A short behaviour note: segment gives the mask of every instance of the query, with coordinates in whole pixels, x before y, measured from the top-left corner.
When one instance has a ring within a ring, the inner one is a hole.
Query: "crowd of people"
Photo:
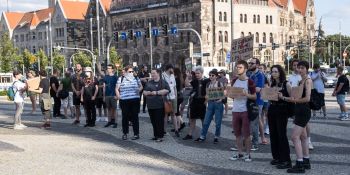
[[[86,119],[84,127],[94,127],[96,122],[106,122],[105,127],[118,128],[118,106],[121,111],[122,140],[127,140],[130,125],[133,129],[132,141],[140,138],[139,114],[148,112],[153,129],[153,141],[162,142],[167,132],[167,124],[172,120],[174,136],[180,137],[180,133],[185,127],[185,114],[189,119],[189,128],[182,140],[193,140],[198,143],[206,140],[209,127],[213,120],[215,124],[213,144],[218,144],[220,139],[222,119],[228,110],[227,90],[223,91],[225,96],[208,100],[207,89],[221,87],[226,88],[229,84],[225,71],[213,69],[209,73],[209,78],[204,77],[204,69],[198,65],[191,71],[184,72],[170,64],[165,66],[163,71],[159,69],[152,69],[149,73],[146,65],[142,67],[137,73],[132,66],[126,66],[119,75],[112,64],[108,65],[104,75],[94,76],[92,69],[87,67],[84,71],[80,64],[76,64],[74,71],[69,69],[64,73],[64,77],[60,80],[58,71],[54,70],[52,75],[48,78],[46,70],[39,71],[40,82],[39,89],[28,91],[28,84],[22,81],[22,74],[18,70],[13,71],[15,96],[14,100],[16,108],[14,129],[23,129],[27,127],[21,123],[21,115],[23,111],[25,92],[32,102],[32,113],[36,112],[36,96],[39,95],[40,108],[45,120],[41,128],[47,129],[51,128],[50,117],[74,118],[73,126],[80,123],[82,105]],[[231,150],[235,151],[229,159],[233,161],[237,160],[252,161],[250,152],[258,150],[260,144],[265,145],[270,141],[272,157],[270,164],[279,169],[287,169],[287,173],[302,173],[311,168],[309,150],[314,148],[311,142],[309,121],[313,113],[309,104],[313,88],[322,98],[322,109],[324,117],[326,117],[326,110],[324,100],[324,77],[318,64],[313,66],[314,71],[308,74],[309,66],[307,61],[292,60],[293,73],[287,78],[285,71],[280,65],[274,65],[269,69],[256,58],[252,58],[248,62],[241,60],[236,62],[235,72],[230,82],[230,86],[243,89],[242,93],[232,99],[232,124],[235,142]],[[338,67],[339,81],[332,94],[336,97],[341,109],[340,119],[344,120],[348,119],[345,103],[345,96],[349,88],[349,82],[342,72],[342,67]],[[293,118],[294,125],[292,130],[291,137],[296,153],[296,164],[292,166],[289,144],[287,134],[287,126],[289,118]],[[262,99],[261,94],[262,88],[273,87],[278,89],[278,101],[269,101]],[[302,87],[303,91],[301,98],[295,98],[291,96],[292,87]],[[197,119],[201,121],[201,132],[194,140]],[[251,102],[259,107],[257,115],[253,115],[250,106]],[[35,78],[35,72],[29,71],[27,75],[27,79]],[[265,137],[266,133],[270,135],[270,140]],[[186,115],[185,113],[186,105],[188,107]],[[60,114],[62,106],[64,113]],[[51,97],[54,103],[52,108]]]

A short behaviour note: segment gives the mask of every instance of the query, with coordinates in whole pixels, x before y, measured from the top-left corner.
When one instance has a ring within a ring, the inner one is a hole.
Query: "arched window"
[[[222,31],[219,31],[219,36],[218,40],[219,38],[219,42],[223,42],[223,40]]]
[[[253,34],[250,32],[247,34],[250,36]]]
[[[222,21],[222,12],[219,12],[219,21]]]
[[[247,23],[247,14],[245,14],[244,17],[244,23]]]
[[[228,42],[228,33],[229,32],[225,31],[224,39],[227,44]]]
[[[273,38],[273,34],[271,32],[270,34],[270,38],[269,36],[270,43],[273,43],[274,42]]]
[[[241,38],[244,37],[244,32],[242,30],[241,34]]]
[[[260,15],[257,15],[257,23],[261,24],[260,23]]]
[[[220,49],[217,56],[218,60],[217,59],[218,63],[218,66],[223,67],[221,66],[225,66],[225,56],[226,58],[225,54],[226,56],[225,50],[224,52],[221,48],[221,51]]]
[[[256,49],[258,50],[254,50],[253,55],[254,58],[259,58],[260,59],[261,58],[261,54],[260,50]]]
[[[228,13],[224,12],[224,21],[227,21],[227,14]]]
[[[259,33],[257,32],[256,31],[255,38],[256,43],[259,43]]]
[[[266,43],[266,33],[264,31],[263,36],[263,43]]]
[[[253,15],[253,23],[256,23],[256,15]]]
[[[270,65],[271,61],[271,51],[267,49],[266,51],[265,49],[264,56],[264,62],[268,62],[268,65]]]
[[[270,18],[270,24],[273,24],[273,19],[271,15]]]
[[[269,22],[269,18],[267,14],[266,16],[266,24],[270,23]]]
[[[240,23],[243,23],[243,16],[244,15],[240,14]]]

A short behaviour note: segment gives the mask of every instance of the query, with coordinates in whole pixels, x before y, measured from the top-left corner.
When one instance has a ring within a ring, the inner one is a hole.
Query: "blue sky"
[[[319,20],[322,15],[323,28],[327,34],[332,34],[339,33],[339,23],[341,22],[342,33],[347,34],[345,35],[350,35],[350,0],[313,0],[315,1],[317,21]],[[30,11],[35,9],[46,8],[48,0],[8,0],[10,4],[10,11]],[[6,11],[6,4],[7,0],[0,0],[0,12]],[[317,25],[318,27],[318,21]]]

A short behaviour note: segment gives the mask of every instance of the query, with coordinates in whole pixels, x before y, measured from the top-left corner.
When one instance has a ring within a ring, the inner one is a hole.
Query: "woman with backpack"
[[[16,106],[16,110],[14,118],[14,125],[13,129],[17,130],[21,130],[27,127],[28,126],[23,125],[21,121],[21,116],[23,111],[24,105],[24,96],[25,98],[24,92],[28,89],[28,85],[19,80],[23,79],[22,78],[22,75],[20,71],[17,70],[13,71],[13,73],[14,81],[11,88],[12,88],[13,94],[13,100]]]

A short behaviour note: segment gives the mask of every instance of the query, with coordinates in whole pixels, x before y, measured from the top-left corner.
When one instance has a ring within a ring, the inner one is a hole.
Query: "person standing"
[[[180,137],[178,129],[179,129],[179,123],[175,114],[177,110],[177,93],[176,82],[174,74],[174,67],[170,64],[169,64],[165,66],[165,71],[162,75],[162,77],[168,84],[170,88],[170,93],[166,96],[166,100],[170,101],[170,102],[172,106],[172,112],[170,113],[165,113],[164,123],[165,127],[165,132],[166,130],[168,116],[169,114],[172,118],[173,124],[174,125],[175,135],[178,137]]]
[[[286,173],[304,173],[306,169],[310,169],[311,167],[310,163],[309,150],[309,144],[307,138],[306,127],[311,117],[311,110],[309,105],[311,93],[312,85],[312,80],[309,78],[308,73],[309,65],[307,61],[301,61],[297,64],[299,73],[302,78],[299,84],[303,89],[302,98],[286,97],[285,96],[284,100],[295,104],[295,114],[294,125],[291,138],[294,146],[297,158],[296,163],[293,167],[288,169]]]
[[[279,101],[270,101],[270,105],[267,113],[268,117],[269,129],[270,133],[271,151],[273,160],[269,163],[272,165],[276,165],[276,168],[280,169],[284,169],[291,168],[291,164],[290,151],[288,139],[287,134],[287,127],[289,115],[288,111],[289,105],[284,99],[290,97],[291,85],[286,81],[286,77],[285,73],[283,69],[280,65],[273,65],[271,68],[271,87],[278,89],[279,95]]]
[[[81,65],[80,64],[76,64],[75,70],[75,74],[72,77],[71,86],[74,93],[73,94],[73,104],[75,107],[75,119],[73,123],[71,124],[76,125],[77,125],[80,123],[80,119],[81,113],[80,109],[81,101],[80,103],[81,89],[82,89],[84,85],[83,78],[84,80],[84,76]]]
[[[53,72],[52,76],[50,78],[50,94],[53,99],[54,99],[53,116],[54,117],[61,117],[60,109],[61,107],[61,99],[57,96],[59,85],[59,81],[58,79],[59,73],[57,69],[54,69]]]
[[[103,127],[108,127],[113,125],[113,128],[117,128],[117,124],[118,114],[116,111],[117,105],[116,86],[118,78],[116,75],[115,77],[114,68],[112,64],[109,64],[107,67],[107,73],[104,78],[103,91],[103,98],[108,110],[108,123]]]
[[[140,79],[143,87],[145,87],[145,86],[148,81],[150,77],[150,74],[148,73],[148,69],[146,65],[143,65],[141,68],[140,73],[139,71],[138,76]],[[143,96],[143,106],[142,110],[143,108],[143,113],[146,113],[146,106],[147,102],[145,96]],[[141,96],[143,95],[143,91],[141,91],[140,94],[140,99],[141,101]]]
[[[222,83],[225,87],[228,85],[228,79],[226,78],[226,74],[224,69],[223,69],[219,71],[218,74],[218,78],[217,80]],[[225,99],[223,101],[225,109],[225,115],[227,115],[228,111],[228,107],[227,98],[226,96]]]
[[[326,112],[325,99],[325,91],[324,82],[326,79],[324,74],[320,69],[320,65],[315,63],[313,67],[314,71],[310,73],[310,76],[313,82],[313,86],[314,88],[317,92],[320,97],[321,104],[324,117],[325,119],[327,116]],[[316,112],[317,111],[313,110],[313,116],[316,116]]]
[[[51,98],[49,92],[50,94],[49,88],[50,90],[50,81],[47,77],[47,73],[45,70],[41,70],[39,73],[41,80],[39,84],[39,89],[37,90],[32,91],[40,94],[40,105],[42,113],[44,117],[44,123],[41,127],[41,128],[46,129],[50,129],[51,127],[51,121],[50,123],[51,117]]]
[[[103,99],[103,89],[104,79],[101,74],[100,76],[99,74],[98,79],[98,92],[95,102],[96,100],[96,106],[98,113],[97,121],[108,121],[107,116],[107,109],[106,104]],[[103,109],[103,116],[102,113],[102,107]],[[105,119],[107,120],[104,120]]]
[[[232,112],[232,125],[234,130],[234,134],[236,138],[236,143],[238,151],[238,154],[233,154],[229,159],[233,161],[237,160],[242,159],[247,162],[253,161],[250,154],[251,148],[250,126],[250,122],[248,114],[247,103],[248,99],[252,100],[256,100],[256,89],[255,84],[253,80],[249,79],[246,73],[248,68],[247,62],[243,60],[239,60],[236,64],[237,77],[232,81],[232,87],[242,88],[244,90],[240,96],[233,99]],[[243,143],[244,141],[244,145],[246,152],[243,156]],[[243,138],[243,142],[242,141]]]
[[[258,68],[260,64],[260,60],[256,58],[252,58],[249,62],[249,68],[248,77],[254,81],[256,86],[256,90],[257,96],[256,102],[259,107],[259,114],[257,118],[250,122],[251,126],[252,138],[252,148],[251,148],[253,151],[258,150],[259,138],[259,133],[260,131],[261,143],[261,144],[266,145],[268,142],[264,134],[264,118],[262,111],[264,102],[261,98],[260,92],[263,87],[264,89],[265,83],[265,79],[264,75],[260,72]]]
[[[338,67],[337,70],[337,75],[338,77],[337,84],[332,94],[332,96],[336,96],[340,109],[341,113],[339,117],[339,119],[343,121],[347,121],[350,120],[350,119],[347,112],[345,100],[347,93],[349,90],[349,81],[346,76],[343,73],[344,68],[342,67]]]
[[[223,115],[224,107],[224,99],[218,98],[220,99],[213,99],[208,101],[207,109],[206,112],[204,120],[203,127],[201,131],[200,137],[195,140],[197,142],[201,142],[205,141],[209,127],[214,116],[215,114],[215,120],[214,118],[216,130],[215,131],[214,144],[217,144],[221,133],[221,124]],[[225,85],[217,80],[218,76],[218,72],[213,70],[209,72],[209,76],[211,81],[207,84],[207,88],[212,88],[225,87]]]
[[[297,64],[298,66],[299,60],[295,59],[291,62],[292,68],[293,70],[291,75],[289,75],[288,80],[289,84],[290,82],[291,87],[296,87],[298,86],[300,81],[301,81],[301,76],[299,74]]]
[[[30,91],[28,91],[27,94],[30,98],[32,105],[32,112],[31,110],[30,114],[34,114],[36,111],[36,102],[37,94]],[[35,78],[35,72],[31,70],[31,72],[30,70],[27,74],[27,78],[28,80],[31,79]]]
[[[27,127],[23,123],[22,125],[21,117],[24,107],[24,102],[25,92],[28,88],[27,84],[26,84],[21,81],[22,77],[21,71],[15,70],[13,72],[14,81],[12,85],[12,86],[14,93],[14,102],[16,107],[16,111],[14,117],[14,124],[13,129],[17,130],[21,130]]]
[[[183,111],[181,111],[181,104],[183,104],[184,100],[184,81],[183,76],[180,69],[178,68],[174,68],[174,74],[176,83],[177,97],[177,109],[175,115],[177,119],[178,131],[181,132],[181,131],[185,126],[185,124],[183,120]],[[175,132],[175,129],[170,130],[173,132]]]
[[[63,93],[68,93],[68,96],[65,98],[61,99],[62,101],[62,105],[64,109],[64,118],[67,119],[68,117],[68,108],[70,109],[71,117],[72,119],[73,117],[74,112],[73,99],[73,94],[71,84],[71,74],[68,70],[66,73],[65,71],[65,76],[62,80],[58,89],[58,94],[64,94],[60,91],[66,91]]]
[[[189,115],[190,123],[190,127],[188,133],[183,139],[184,140],[188,140],[193,139],[192,135],[195,130],[196,126],[196,120],[199,119],[201,120],[203,126],[203,121],[205,116],[206,108],[205,98],[206,94],[206,87],[207,83],[211,80],[207,79],[204,79],[203,76],[204,69],[200,66],[197,66],[194,71],[195,73],[195,77],[194,75],[192,82],[191,80],[191,84],[193,88],[191,94],[191,98],[189,106],[190,113],[189,111],[190,117]]]
[[[264,133],[265,135],[269,135],[269,130],[267,114],[269,106],[269,102],[268,100],[264,100],[264,106],[263,104],[262,114],[264,122],[263,121],[264,125]],[[263,74],[265,79],[265,83],[264,87],[269,87],[270,85],[270,83],[271,75],[267,73],[266,68],[267,70],[267,68],[265,64],[260,64],[259,69],[259,71]]]
[[[115,93],[118,100],[119,98],[120,105],[122,112],[122,126],[123,134],[122,138],[123,140],[127,140],[127,135],[129,132],[129,120],[132,123],[134,136],[133,136],[132,140],[136,140],[140,138],[139,135],[139,116],[138,116],[140,109],[140,98],[139,94],[140,92],[143,88],[140,79],[136,76],[134,76],[134,71],[132,67],[133,66],[127,66],[125,69],[126,73],[124,74],[126,75],[119,78],[115,89]]]
[[[151,72],[151,80],[147,82],[143,92],[143,94],[147,99],[148,103],[147,104],[148,111],[151,121],[153,128],[154,138],[151,139],[157,142],[162,142],[163,140],[162,141],[164,134],[164,118],[165,114],[164,107],[164,96],[165,96],[170,92],[170,88],[167,82],[164,80],[160,78],[161,74],[161,70],[157,69],[153,69]]]
[[[96,113],[95,102],[98,91],[98,86],[97,82],[95,82],[89,77],[85,79],[85,85],[82,89],[81,96],[81,102],[83,103],[86,114],[86,125],[85,123],[84,127],[93,127],[95,126],[96,118]]]

